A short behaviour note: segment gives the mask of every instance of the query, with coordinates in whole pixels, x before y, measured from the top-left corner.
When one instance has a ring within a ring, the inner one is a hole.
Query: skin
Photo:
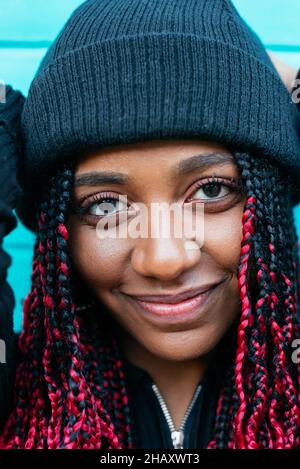
[[[76,167],[75,178],[91,172],[114,171],[128,175],[131,179],[125,184],[108,183],[75,185],[73,199],[75,205],[80,205],[82,199],[106,192],[127,195],[128,203],[141,202],[150,207],[151,202],[184,203],[190,198],[195,203],[205,203],[203,246],[193,251],[186,249],[184,238],[151,238],[99,239],[96,234],[95,217],[70,214],[68,222],[70,255],[76,270],[97,297],[107,308],[116,324],[121,347],[129,360],[148,371],[163,395],[175,424],[178,427],[197,385],[208,365],[215,348],[240,312],[240,307],[237,272],[242,234],[242,215],[246,197],[244,193],[233,191],[219,184],[219,195],[208,198],[207,192],[195,185],[199,181],[203,183],[213,176],[224,179],[228,183],[231,178],[239,178],[238,170],[233,160],[225,163],[217,163],[205,168],[201,166],[174,178],[173,173],[176,164],[198,154],[200,166],[205,154],[221,154],[231,156],[226,147],[212,142],[206,142],[195,139],[179,140],[158,140],[108,147],[81,156]],[[203,313],[191,324],[155,324],[141,313],[137,305],[127,295],[155,295],[190,290],[207,283],[219,282],[224,281],[214,291],[203,309]],[[100,199],[90,210],[99,209]]]
[[[282,80],[289,92],[291,92],[292,91],[297,74],[297,69],[283,62],[274,54],[270,51],[268,51],[268,53],[276,69]]]

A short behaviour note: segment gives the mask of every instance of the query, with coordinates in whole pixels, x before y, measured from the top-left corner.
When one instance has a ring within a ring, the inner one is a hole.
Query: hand
[[[298,70],[295,68],[281,61],[276,55],[269,51],[268,50],[268,54],[272,61],[277,71],[288,90],[290,92],[291,92],[294,85],[294,82],[296,78]]]

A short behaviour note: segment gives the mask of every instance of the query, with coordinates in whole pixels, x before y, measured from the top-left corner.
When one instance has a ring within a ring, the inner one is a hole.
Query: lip
[[[147,320],[160,326],[170,324],[174,324],[186,326],[195,324],[203,315],[206,309],[208,302],[213,298],[215,290],[217,290],[219,285],[224,284],[224,278],[222,281],[211,285],[205,292],[202,286],[199,293],[195,295],[195,290],[180,294],[175,297],[177,297],[185,295],[187,297],[181,301],[170,303],[165,302],[144,301],[139,299],[146,297],[128,296],[129,300],[134,303],[134,304]],[[170,300],[170,296],[163,296],[165,297],[158,297],[165,300]],[[173,296],[172,295],[173,301],[175,296]],[[155,296],[156,300],[158,296]]]
[[[203,285],[195,289],[190,289],[175,295],[170,294],[160,295],[129,295],[137,301],[149,303],[166,304],[178,304],[184,301],[184,300],[192,298],[205,292],[216,286],[224,281],[224,278],[220,281]]]

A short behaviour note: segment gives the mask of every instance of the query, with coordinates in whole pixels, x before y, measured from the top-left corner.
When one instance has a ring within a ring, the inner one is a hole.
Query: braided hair
[[[266,448],[274,449],[299,447],[299,375],[299,365],[292,360],[294,338],[299,338],[299,326],[297,312],[299,308],[299,248],[292,210],[290,186],[287,178],[279,168],[266,161],[247,154],[236,153],[235,157],[247,195],[242,220],[243,233],[238,271],[238,282],[240,295],[241,313],[235,336],[235,351],[231,360],[219,399],[216,415],[214,437],[207,447],[212,448],[227,448],[250,449]]]
[[[0,438],[0,448],[33,448],[108,449],[134,448],[137,441],[126,392],[122,359],[117,342],[104,316],[92,310],[81,313],[76,303],[72,266],[68,252],[68,236],[67,221],[75,171],[65,163],[49,180],[40,204],[37,235],[34,250],[31,290],[24,302],[23,330],[18,340],[22,358],[16,373],[14,407]],[[235,153],[235,158],[247,196],[242,221],[243,234],[239,264],[237,268],[241,313],[233,333],[232,346],[217,405],[213,436],[207,448],[299,448],[299,398],[300,380],[299,365],[292,360],[293,340],[300,336],[297,317],[299,281],[298,245],[287,178],[271,163],[246,153]]]
[[[41,203],[37,235],[34,250],[31,290],[24,303],[24,313],[23,328],[19,338],[19,346],[22,358],[16,372],[15,395],[15,408],[8,420],[1,438],[0,447],[10,449],[25,448],[108,449],[131,448],[133,441],[128,403],[124,382],[124,374],[115,339],[112,335],[104,334],[105,320],[96,322],[90,313],[85,312],[84,316],[77,314],[71,277],[71,268],[67,245],[68,233],[66,224],[74,173],[66,166],[61,169],[50,180]]]

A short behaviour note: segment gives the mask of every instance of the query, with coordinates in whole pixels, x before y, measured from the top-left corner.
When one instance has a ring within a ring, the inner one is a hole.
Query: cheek
[[[121,278],[128,252],[128,246],[125,240],[115,239],[99,239],[96,235],[95,229],[87,226],[80,226],[76,228],[73,225],[69,230],[69,249],[72,262],[76,269],[89,286],[95,290],[112,288],[116,286]]]
[[[209,214],[205,216],[204,235],[204,244],[203,248],[218,265],[235,273],[239,261],[240,255],[242,236],[242,225],[243,205],[239,205],[223,213],[215,214]]]

